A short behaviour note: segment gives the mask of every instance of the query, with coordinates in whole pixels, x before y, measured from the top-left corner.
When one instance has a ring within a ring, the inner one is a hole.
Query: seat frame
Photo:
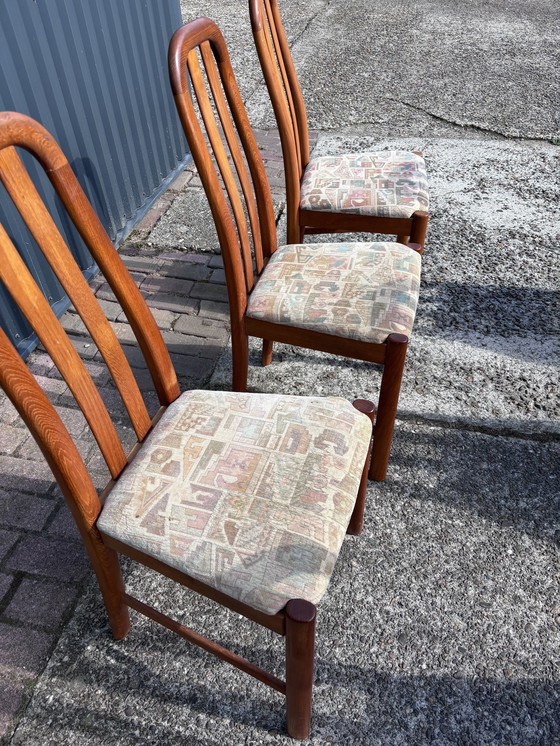
[[[383,367],[375,424],[370,479],[384,481],[386,474],[408,341],[408,336],[392,332],[383,343],[372,343],[249,317],[246,313],[249,296],[277,245],[275,220],[270,189],[259,150],[239,92],[224,39],[216,24],[208,18],[199,18],[179,28],[172,37],[169,49],[170,79],[176,105],[190,149],[209,202],[216,228],[224,264],[230,311],[233,367],[232,389],[240,392],[247,391],[249,356],[249,335],[263,339],[262,365],[271,363],[274,341],[379,364]],[[220,127],[230,152],[235,171],[231,167]],[[204,72],[214,100],[214,110],[207,91]],[[205,129],[204,134],[195,106],[196,100]],[[422,254],[420,245],[411,243],[408,247]],[[245,200],[251,233],[245,217],[242,196]]]
[[[130,607],[286,695],[288,732],[297,739],[307,737],[310,722],[316,606],[306,600],[292,599],[278,614],[267,615],[99,531],[96,524],[106,498],[170,403],[180,395],[177,378],[163,338],[144,300],[87,199],[59,146],[45,129],[31,118],[10,111],[0,113],[0,179],[31,233],[86,326],[105,361],[121,395],[138,441],[127,457],[108,412],[89,373],[4,228],[0,225],[0,279],[38,336],[72,392],[89,425],[112,477],[100,496],[73,441],[61,418],[3,330],[0,329],[0,384],[37,441],[57,481],[72,514],[98,580],[114,638],[124,639],[130,629]],[[128,557],[286,638],[285,682],[171,618],[126,592],[117,554]],[[57,228],[18,155],[16,146],[26,149],[39,161],[73,222],[123,308],[145,357],[161,406],[151,419],[133,374],[115,334]],[[347,533],[358,534],[362,528],[370,448]],[[358,399],[353,405],[374,421],[374,409],[372,403]]]
[[[275,115],[282,147],[286,188],[287,243],[302,243],[305,234],[328,233],[366,232],[396,235],[399,242],[405,244],[411,242],[424,246],[428,223],[428,212],[419,209],[409,218],[371,216],[348,212],[323,211],[300,208],[301,186],[305,171],[310,159],[307,115],[301,88],[279,11],[277,0],[249,0],[249,10],[253,35],[260,63]]]

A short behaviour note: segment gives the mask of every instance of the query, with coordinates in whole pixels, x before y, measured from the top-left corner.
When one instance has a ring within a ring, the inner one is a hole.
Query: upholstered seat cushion
[[[421,263],[420,254],[397,242],[366,243],[302,244],[282,246],[274,253],[251,294],[246,312],[249,317],[368,342],[383,343],[391,332],[402,333],[410,337],[418,299]]]
[[[190,391],[172,403],[110,493],[98,521],[99,530],[259,610],[272,614],[280,610],[290,598],[304,598],[316,604],[327,587],[355,502],[371,436],[371,421],[343,399]]]
[[[428,210],[427,176],[424,158],[408,151],[378,151],[359,154],[346,154],[313,158],[306,168],[302,182],[300,205],[302,209],[340,213],[344,212],[383,217],[409,218],[416,210]]]

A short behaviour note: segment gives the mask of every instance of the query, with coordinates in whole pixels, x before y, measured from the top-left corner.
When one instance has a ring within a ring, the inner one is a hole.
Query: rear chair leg
[[[248,336],[241,331],[236,332],[232,326],[232,390],[235,392],[247,392],[248,367],[249,361]]]
[[[269,366],[272,360],[273,348],[273,341],[269,340],[263,339],[262,350],[261,362],[262,366]]]
[[[288,734],[293,738],[304,739],[309,735],[310,726],[313,679],[314,651],[316,608],[312,603],[301,599],[291,599],[285,607],[286,621],[286,718]]]
[[[124,588],[124,583],[117,553],[105,546],[98,530],[94,527],[88,532],[82,535],[86,549],[97,578],[108,616],[113,637],[118,640],[122,639],[127,636],[130,626],[129,607],[123,602]]]
[[[397,242],[404,245],[408,245],[408,244],[410,237],[408,236],[404,236],[400,235],[398,236],[397,237]]]
[[[385,480],[390,452],[395,419],[408,342],[408,338],[404,335],[393,333],[387,339],[387,347],[381,383],[376,423],[374,429],[372,456],[369,476],[371,480],[380,481]]]

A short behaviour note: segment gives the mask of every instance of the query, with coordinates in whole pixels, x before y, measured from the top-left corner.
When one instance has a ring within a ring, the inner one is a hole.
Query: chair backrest
[[[299,191],[301,179],[304,171],[309,162],[309,143],[307,117],[304,100],[287,39],[280,16],[277,0],[249,0],[249,10],[253,34],[261,66],[275,115],[280,135],[284,161],[287,192],[297,196],[299,203]]]
[[[248,296],[267,260],[276,249],[276,230],[271,194],[263,163],[235,79],[224,39],[217,26],[208,18],[200,18],[178,29],[171,39],[169,51],[169,67],[171,84],[176,104],[192,154],[212,210],[224,261],[232,326],[242,323]],[[191,97],[189,80],[193,93]]]
[[[107,365],[125,406],[138,441],[142,441],[153,425],[132,371],[114,332],[33,183],[16,150],[17,146],[29,151],[41,164],[63,205],[123,308],[143,353],[162,408],[179,396],[178,382],[168,352],[152,315],[81,188],[63,153],[51,135],[32,118],[12,112],[1,112],[0,117],[0,179],[30,232],[80,316]],[[93,433],[113,480],[119,476],[127,464],[127,456],[103,400],[90,375],[6,231],[0,223],[0,279],[32,327],[66,382]],[[4,332],[0,328],[0,384],[26,423],[41,448],[68,502],[82,535],[93,526],[101,507],[97,492],[74,443],[56,411]]]

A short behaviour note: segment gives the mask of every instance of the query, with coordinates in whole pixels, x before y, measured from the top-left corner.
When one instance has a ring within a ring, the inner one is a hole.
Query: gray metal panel
[[[182,23],[179,0],[4,0],[0,4],[0,109],[24,112],[39,121],[56,137],[111,238],[118,243],[186,161],[187,148],[169,88],[167,69],[167,47],[173,31]],[[67,304],[63,293],[4,191],[0,189],[0,218],[51,303],[59,312]],[[93,261],[32,158],[25,154],[26,165],[82,268],[89,275],[95,272]],[[24,352],[29,329],[4,289],[0,286],[0,323]]]

